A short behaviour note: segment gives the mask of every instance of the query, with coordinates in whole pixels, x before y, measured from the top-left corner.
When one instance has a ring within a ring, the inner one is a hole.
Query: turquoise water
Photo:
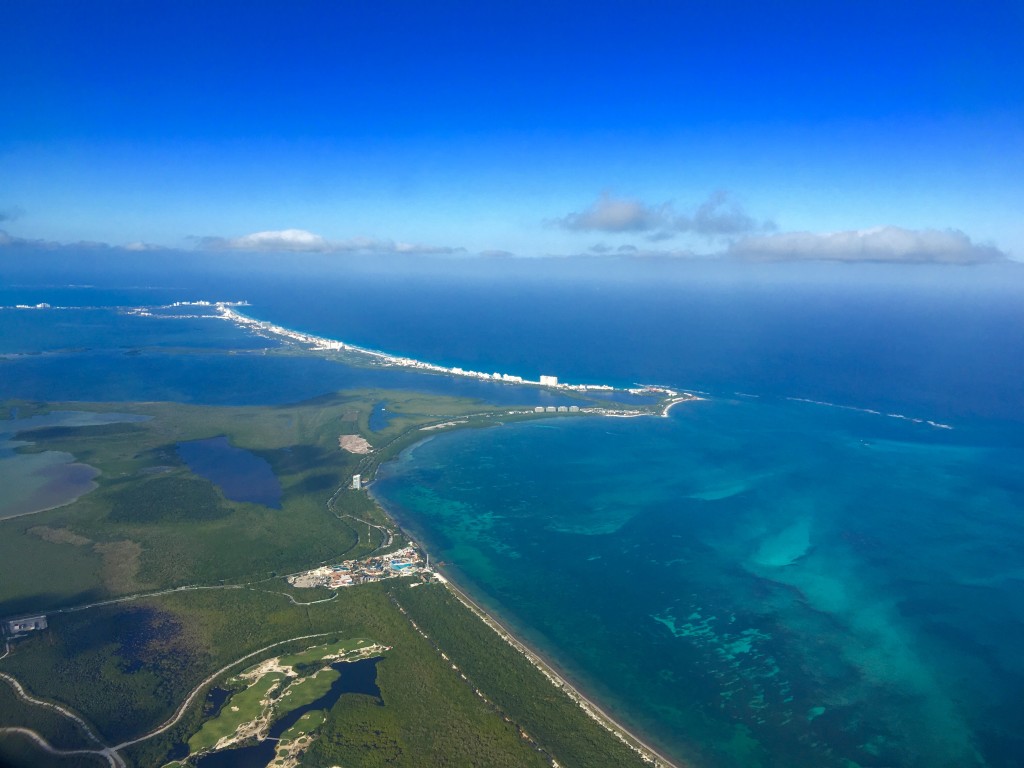
[[[668,419],[564,419],[436,436],[385,469],[377,490],[409,527],[418,530],[465,584],[621,717],[673,754],[707,766],[1019,766],[1024,705],[1024,511],[1023,284],[1015,271],[995,288],[977,272],[894,272],[881,265],[859,283],[844,264],[814,280],[786,284],[768,274],[714,282],[659,278],[663,265],[638,265],[636,279],[574,282],[519,273],[510,281],[341,275],[335,280],[275,280],[173,281],[185,289],[0,288],[4,306],[20,303],[108,307],[94,310],[0,310],[0,396],[50,400],[158,400],[226,404],[284,404],[351,387],[393,388],[478,397],[493,403],[559,405],[573,400],[532,389],[399,371],[358,369],[319,359],[263,352],[267,343],[217,319],[128,316],[110,307],[194,298],[249,298],[256,318],[449,365],[630,385],[638,380],[709,391],[714,399],[675,408]],[[883,415],[784,400],[788,396],[841,403],[950,423],[953,431]],[[15,481],[36,482],[22,466]]]
[[[706,766],[1012,766],[1024,752],[1019,726],[1024,700],[1024,477],[1024,442],[1018,428],[957,424],[950,430],[881,415],[797,402],[709,400],[676,407],[669,419],[559,419],[435,437],[383,468],[375,492],[465,583],[624,719],[674,755]]]

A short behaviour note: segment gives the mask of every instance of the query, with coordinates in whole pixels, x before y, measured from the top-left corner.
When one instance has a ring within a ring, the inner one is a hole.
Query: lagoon
[[[217,485],[226,498],[232,501],[255,503],[280,510],[282,491],[280,484],[269,463],[264,459],[248,451],[231,445],[225,435],[208,439],[177,443],[176,449],[191,471]]]
[[[67,505],[97,487],[94,478],[100,473],[95,468],[79,462],[69,453],[57,451],[45,451],[34,453],[18,452],[19,448],[31,445],[33,431],[50,428],[75,428],[144,420],[148,417],[129,414],[95,413],[76,411],[60,411],[21,419],[14,410],[10,419],[0,420],[0,488],[4,489],[0,497],[0,519],[17,517]]]

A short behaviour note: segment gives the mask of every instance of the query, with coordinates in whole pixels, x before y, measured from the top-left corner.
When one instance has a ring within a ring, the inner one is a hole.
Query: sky
[[[710,258],[756,261],[880,261],[966,264],[1024,258],[1024,2],[644,2],[618,3],[344,2],[129,2],[10,0],[4,3],[0,88],[0,250],[112,246],[131,256],[161,248],[215,252],[393,254],[471,258],[560,256]]]

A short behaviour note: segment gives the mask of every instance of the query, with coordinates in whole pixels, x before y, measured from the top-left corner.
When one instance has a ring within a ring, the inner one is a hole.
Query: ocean
[[[669,418],[556,420],[438,436],[385,467],[373,491],[475,593],[621,718],[668,752],[708,766],[930,766],[1017,765],[1024,750],[1019,728],[1024,702],[1024,666],[1019,651],[1024,632],[1024,476],[1024,446],[1019,431],[963,426],[948,430],[886,416],[808,403],[754,398],[717,398],[675,406]]]
[[[613,713],[672,756],[701,766],[1017,766],[1024,751],[1020,715],[1024,707],[1024,434],[1024,283],[1016,271],[822,267],[794,278],[765,268],[710,274],[655,263],[611,271],[599,261],[585,274],[567,274],[559,264],[530,273],[522,266],[353,271],[325,280],[305,275],[189,278],[156,289],[7,287],[0,302],[98,306],[190,299],[248,299],[250,315],[293,328],[446,365],[611,384],[656,383],[700,391],[705,400],[677,405],[667,418],[549,420],[435,436],[384,467],[373,491],[464,586]],[[0,397],[248,403],[294,401],[346,386],[410,387],[508,402],[528,390],[436,376],[358,370],[316,359],[263,356],[253,338],[221,321],[133,317],[110,310],[0,310]]]

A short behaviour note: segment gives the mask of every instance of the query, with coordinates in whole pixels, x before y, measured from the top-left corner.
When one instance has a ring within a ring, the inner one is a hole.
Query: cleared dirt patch
[[[371,453],[373,449],[369,442],[360,435],[347,434],[339,436],[339,446],[341,449],[354,454],[366,454]]]

